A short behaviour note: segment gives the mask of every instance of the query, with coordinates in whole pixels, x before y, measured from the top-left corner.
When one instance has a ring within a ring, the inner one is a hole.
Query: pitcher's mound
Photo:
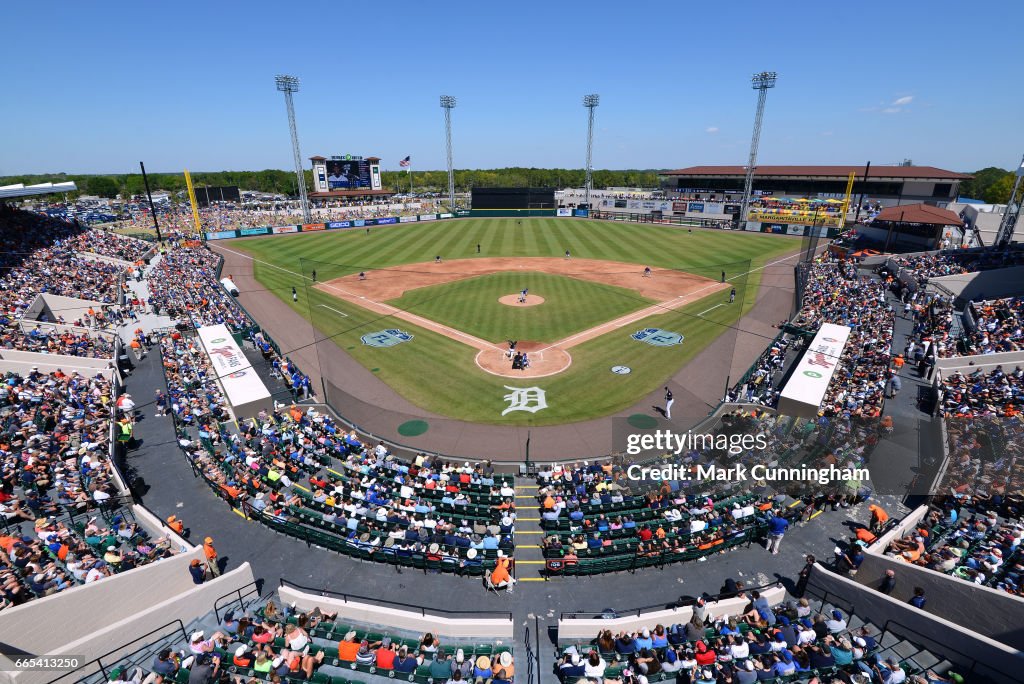
[[[528,294],[525,302],[520,302],[520,294],[515,294],[513,295],[505,295],[498,299],[499,303],[511,306],[523,307],[536,306],[544,303],[545,299],[537,295]]]

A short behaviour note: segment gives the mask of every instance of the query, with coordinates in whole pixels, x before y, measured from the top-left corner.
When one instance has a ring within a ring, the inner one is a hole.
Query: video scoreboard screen
[[[367,188],[371,187],[370,170],[369,162],[360,157],[344,156],[346,157],[333,157],[326,161],[327,181],[328,189],[344,189]]]
[[[556,205],[554,198],[554,188],[523,188],[473,187],[472,192],[472,206],[474,210],[493,209],[554,209]]]

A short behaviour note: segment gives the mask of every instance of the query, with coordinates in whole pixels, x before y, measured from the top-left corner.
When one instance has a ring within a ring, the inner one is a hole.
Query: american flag
[[[411,158],[412,157],[408,156],[401,160],[400,163],[400,167],[403,168],[409,168],[411,165]]]

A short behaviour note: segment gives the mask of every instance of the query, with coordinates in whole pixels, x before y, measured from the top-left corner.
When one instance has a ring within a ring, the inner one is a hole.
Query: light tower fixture
[[[1000,247],[1006,247],[1012,242],[1024,199],[1018,194],[1024,178],[1024,158],[1017,170],[1015,179],[1001,222],[994,245]]]
[[[758,91],[758,100],[748,162],[747,166],[741,207],[738,222],[745,222],[751,198],[753,178],[756,166],[757,154],[762,125],[767,90],[775,87],[778,73],[765,71],[753,75],[751,81],[752,88]]]
[[[452,96],[442,95],[440,98],[440,105],[444,110],[446,141],[449,205],[451,213],[455,213],[454,186],[454,179],[451,126],[451,111],[456,105],[456,98]]]
[[[305,224],[312,223],[311,218],[302,164],[293,103],[293,93],[298,92],[300,82],[298,77],[289,75],[276,75],[275,82],[277,90],[284,93],[291,138],[300,202]]]
[[[592,188],[592,147],[593,139],[594,109],[599,105],[600,97],[598,94],[588,94],[583,97],[583,105],[588,111],[588,126],[586,156],[585,179],[585,203],[589,213],[590,208],[590,195]]]

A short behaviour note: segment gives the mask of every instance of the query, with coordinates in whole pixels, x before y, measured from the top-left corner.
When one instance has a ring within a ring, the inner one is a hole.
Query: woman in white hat
[[[492,665],[493,682],[510,682],[513,680],[515,668],[514,669],[513,658],[511,651],[503,651],[497,657]]]

